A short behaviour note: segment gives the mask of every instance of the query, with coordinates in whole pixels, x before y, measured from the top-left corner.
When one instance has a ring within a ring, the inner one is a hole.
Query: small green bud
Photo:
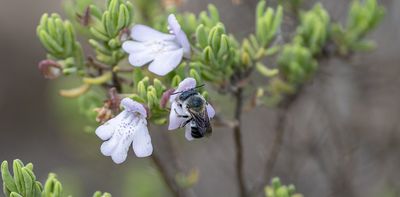
[[[201,83],[201,81],[202,81],[200,76],[196,70],[194,69],[190,69],[189,74],[189,76],[195,79],[197,83]]]
[[[161,81],[157,79],[154,79],[153,82],[154,87],[156,91],[158,97],[161,97],[162,93],[164,92],[165,88]]]
[[[182,80],[180,76],[179,75],[175,75],[172,80],[171,85],[171,87],[178,87],[179,84]]]
[[[242,64],[247,66],[251,65],[251,60],[250,56],[247,52],[243,52],[241,58]]]
[[[137,86],[138,91],[137,89],[138,95],[142,98],[147,98],[146,91],[146,87],[143,81],[140,81]]]
[[[276,76],[279,72],[279,70],[277,69],[270,69],[261,63],[257,63],[256,66],[257,71],[261,74],[267,77],[271,77]]]
[[[290,197],[286,186],[283,186],[279,187],[276,191],[276,197]]]
[[[202,53],[203,58],[206,63],[213,63],[215,62],[215,58],[213,50],[210,46],[207,46],[203,51],[203,55]]]
[[[229,50],[229,37],[224,34],[221,37],[221,39],[220,48],[219,48],[217,56],[219,57],[223,57]]]
[[[206,47],[208,42],[207,41],[207,34],[206,32],[203,24],[201,24],[197,27],[196,32],[196,39],[198,44],[201,48],[205,48]]]
[[[220,15],[219,17],[218,9],[212,4],[208,4],[208,9],[210,16],[211,20],[215,23],[218,23],[220,20]]]

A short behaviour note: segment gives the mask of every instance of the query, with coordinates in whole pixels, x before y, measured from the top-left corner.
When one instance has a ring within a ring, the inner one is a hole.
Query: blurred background
[[[400,53],[400,0],[381,0],[387,11],[385,19],[369,37],[378,43],[377,49],[371,53],[359,54],[349,60],[333,59],[321,63],[321,70],[313,81],[308,85],[291,111],[283,148],[273,174],[280,177],[285,184],[293,183],[304,196],[348,196],[391,197],[400,196]],[[84,131],[85,124],[76,101],[58,96],[57,88],[68,88],[62,81],[51,83],[43,78],[37,68],[37,63],[45,57],[45,52],[36,37],[36,27],[41,15],[46,12],[62,12],[62,0],[18,0],[0,0],[0,160],[11,160],[15,158],[34,163],[37,176],[43,181],[50,171],[57,173],[66,193],[75,196],[90,196],[96,190],[108,191],[115,196],[168,196],[165,188],[150,160],[134,158],[131,151],[126,162],[121,165],[114,164],[111,159],[101,155],[99,149],[101,142],[95,135]],[[185,142],[182,130],[175,133],[165,132],[166,128],[153,128],[152,130],[171,140],[177,150],[184,170],[198,169],[200,173],[199,182],[192,188],[198,196],[238,196],[234,170],[233,138],[230,129],[216,128],[212,138],[192,143]],[[255,182],[262,170],[274,135],[274,124],[276,120],[276,111],[264,108],[258,108],[244,114],[244,138],[246,179],[249,185]],[[213,3],[219,8],[222,20],[229,31],[241,38],[254,30],[254,11],[258,0],[241,0],[241,4],[234,4],[229,0],[186,0],[180,10],[198,12],[205,9],[208,3]],[[347,12],[348,0],[322,1],[334,20],[343,20]],[[162,148],[162,139],[152,139],[160,144],[155,148]],[[309,7],[316,1],[306,1],[305,8]],[[216,106],[219,111],[230,106]]]

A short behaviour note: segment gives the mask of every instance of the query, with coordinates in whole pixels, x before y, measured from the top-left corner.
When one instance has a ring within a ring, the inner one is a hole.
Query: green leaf
[[[24,187],[23,177],[21,169],[23,167],[23,163],[19,160],[17,158],[13,163],[14,181],[17,187],[17,191],[18,193],[23,194],[25,188]]]
[[[1,165],[1,169],[2,179],[5,185],[9,191],[17,191],[17,187],[11,174],[10,173],[8,166],[8,162],[7,161],[3,161]]]
[[[28,195],[32,193],[33,183],[34,179],[33,181],[32,178],[27,171],[28,169],[27,170],[24,166],[21,170],[23,176],[25,191],[25,196],[30,196]]]
[[[203,24],[201,24],[197,27],[196,32],[196,36],[197,42],[201,48],[205,48],[206,47],[208,42],[207,39],[207,34],[206,32]]]
[[[279,72],[279,70],[277,69],[270,69],[263,65],[264,64],[258,63],[257,62],[256,67],[257,71],[261,74],[267,77],[271,77],[276,76]]]

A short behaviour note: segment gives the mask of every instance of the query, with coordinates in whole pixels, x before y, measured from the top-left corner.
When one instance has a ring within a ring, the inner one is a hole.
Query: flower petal
[[[140,113],[145,119],[147,117],[147,113],[146,110],[142,104],[133,100],[129,98],[125,98],[121,100],[121,106],[126,110],[130,112],[136,112]]]
[[[171,40],[175,39],[175,36],[173,35],[163,33],[144,25],[142,25],[138,24],[140,25],[135,25],[131,30],[131,35],[132,39],[139,41],[162,40]]]
[[[114,150],[111,155],[112,160],[117,164],[119,164],[125,161],[127,156],[127,154],[129,147],[132,142],[132,136],[128,135],[124,135],[126,136],[122,136],[118,143],[118,144]]]
[[[168,17],[168,25],[171,30],[173,33],[177,33],[177,32],[181,31],[181,27],[176,18],[174,14],[170,14]]]
[[[126,115],[125,113],[127,112],[123,111],[115,117],[109,120],[105,123],[97,128],[95,132],[98,137],[103,140],[107,140],[111,138],[118,126],[121,119]]]
[[[146,157],[151,155],[153,151],[153,148],[147,126],[147,123],[145,119],[141,119],[136,126],[135,130],[135,134],[134,134],[132,146],[135,153],[137,157]]]
[[[215,111],[213,107],[209,104],[208,103],[206,107],[208,115],[208,116],[210,119],[214,117],[215,115]]]
[[[160,54],[157,55],[154,60],[150,65],[148,70],[158,75],[163,76],[167,74],[177,67],[181,61],[183,56],[183,49],[178,49],[176,50],[164,52]]]
[[[185,120],[184,118],[180,118],[176,112],[180,113],[182,115],[184,114],[183,109],[180,107],[179,107],[177,102],[172,102],[171,107],[171,109],[169,119],[169,123],[168,130],[174,130],[178,128],[182,125]]]
[[[181,46],[183,47],[184,55],[185,58],[190,58],[191,53],[190,48],[190,44],[186,35],[185,32],[182,31],[181,27],[178,22],[174,14],[170,14],[168,17],[168,21],[169,27],[176,37],[176,39]]]
[[[104,156],[111,156],[118,144],[119,140],[121,136],[117,135],[113,135],[109,140],[104,142],[101,146],[100,148],[101,152]]]
[[[185,130],[185,136],[188,141],[190,141],[194,140],[194,139],[191,134],[191,127],[188,123],[188,125],[186,125]]]
[[[152,52],[148,50],[138,53],[131,53],[129,56],[129,63],[134,66],[139,67],[140,67],[148,63],[154,59],[156,55]]]
[[[134,41],[128,40],[130,41],[126,41],[122,44],[122,48],[125,52],[130,53],[136,53],[146,50],[146,45],[145,47],[144,43]]]
[[[196,80],[193,78],[190,77],[186,78],[182,81],[179,83],[178,87],[175,91],[174,93],[185,91],[190,89],[196,87]],[[176,98],[177,97],[181,94],[174,94],[176,95],[171,95],[170,100],[170,102],[174,102]]]
[[[183,31],[180,31],[180,32],[176,34],[176,38],[179,43],[183,48],[184,53],[184,57],[188,59],[191,57],[191,50],[189,41],[186,35]]]

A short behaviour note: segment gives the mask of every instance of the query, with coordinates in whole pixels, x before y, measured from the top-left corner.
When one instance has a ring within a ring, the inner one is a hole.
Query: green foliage
[[[90,5],[91,17],[92,22],[90,25],[90,31],[93,39],[89,39],[89,44],[95,49],[96,53],[96,58],[100,61],[109,65],[115,66],[119,61],[125,57],[125,53],[121,49],[121,31],[129,27],[132,22],[133,18],[133,8],[132,4],[128,1],[122,0],[109,0],[107,3],[106,9],[104,12],[98,7],[94,5]]]
[[[258,45],[263,48],[266,48],[280,31],[280,27],[283,15],[283,8],[279,5],[276,10],[272,9],[274,8],[266,7],[266,2],[265,0],[261,0],[258,4],[256,10],[256,37],[258,42],[253,42],[254,45]]]
[[[368,40],[364,40],[367,33],[374,29],[384,16],[385,11],[383,7],[378,5],[376,0],[367,0],[362,3],[358,0],[354,0],[351,5],[348,16],[347,21],[346,27],[344,27],[340,24],[334,24],[332,27],[332,32],[334,41],[338,45],[340,54],[345,55],[352,51],[364,51],[372,49],[375,46],[373,42]]]
[[[18,197],[22,196],[27,197],[38,197],[42,196],[41,191],[42,193],[42,186],[40,182],[36,181],[36,177],[33,172],[33,166],[31,163],[24,165],[19,159],[13,161],[13,168],[14,176],[12,176],[8,168],[8,161],[3,161],[1,165],[1,171],[3,183],[3,191],[6,197]]]
[[[167,122],[166,115],[168,114],[168,110],[165,109],[160,105],[163,93],[165,92],[166,88],[162,83],[161,81],[157,79],[153,79],[151,85],[149,77],[144,77],[143,79],[138,82],[134,92],[137,92],[135,93],[130,95],[130,98],[146,105],[149,110],[149,116],[151,121],[156,124],[164,124]]]
[[[317,63],[312,54],[311,50],[305,47],[298,43],[294,43],[292,44],[288,44],[284,46],[282,51],[278,58],[277,62],[282,75],[289,83],[295,85],[299,85],[309,78],[313,74],[317,68]]]
[[[106,192],[103,193],[99,191],[96,191],[93,195],[93,197],[112,197],[112,195]]]
[[[330,20],[329,14],[327,12],[320,3],[319,3],[314,6],[314,8],[308,12],[304,12],[300,14],[300,21],[301,23],[297,30],[297,34],[298,34],[302,41],[304,46],[310,49],[313,54],[320,53],[323,47],[328,39]]]
[[[75,31],[71,23],[67,20],[63,21],[58,14],[53,13],[52,15],[44,14],[42,16],[39,24],[37,28],[37,35],[40,40],[42,44],[46,49],[48,54],[48,59],[54,60],[58,62],[62,67],[64,73],[68,74],[72,72],[75,72],[83,67],[83,54],[82,47],[76,39]]]
[[[55,173],[49,173],[48,177],[43,188],[42,184],[38,181],[36,181],[36,177],[33,171],[33,164],[31,163],[24,165],[21,160],[17,159],[13,161],[13,171],[14,175],[12,176],[9,170],[7,161],[3,161],[1,165],[1,174],[3,182],[3,191],[6,197],[63,197],[63,190],[62,185],[57,179]],[[111,194],[107,193],[102,193],[98,191],[92,197],[111,197]]]
[[[265,187],[265,196],[268,197],[303,197],[303,195],[296,193],[295,194],[295,189],[294,185],[290,185],[288,186],[282,185],[282,184],[279,178],[275,177],[277,178],[273,178],[271,182],[271,185]]]
[[[203,52],[197,57],[198,61],[190,64],[191,67],[198,73],[201,78],[207,81],[221,82],[229,80],[229,78],[234,72],[233,68],[238,60],[236,55],[237,47],[234,38],[226,34],[224,25],[222,23],[218,23],[210,29],[206,24],[201,24],[197,27],[196,34],[196,46]],[[202,19],[211,23],[217,19],[211,20]]]
[[[57,180],[56,176],[54,173],[50,173],[48,176],[48,177],[44,186],[43,192],[42,193],[42,197],[59,197],[63,196],[63,191],[61,183]]]

